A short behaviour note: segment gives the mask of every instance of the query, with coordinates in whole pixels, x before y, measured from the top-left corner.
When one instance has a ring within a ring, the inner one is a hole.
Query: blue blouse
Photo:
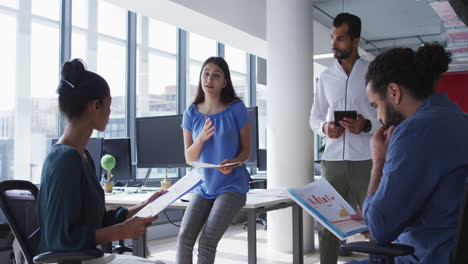
[[[192,104],[184,113],[183,117],[182,128],[186,129],[192,133],[192,139],[194,142],[202,130],[205,122],[205,116],[209,116],[215,127],[215,132],[213,136],[204,143],[198,161],[206,163],[217,164],[226,159],[233,159],[240,153],[240,130],[246,125],[249,120],[249,116],[246,107],[242,101],[236,100],[224,110],[218,113],[210,115],[203,114],[197,111],[196,105]],[[205,198],[212,199],[225,192],[231,192],[244,193],[248,192],[249,186],[249,174],[244,164],[233,169],[231,173],[225,175],[217,169],[212,168],[204,169],[198,169],[198,171],[204,178],[204,183],[197,188],[195,192]]]
[[[97,229],[116,224],[126,220],[128,209],[122,209],[106,211],[104,192],[97,179],[91,157],[86,150],[87,160],[83,159],[77,150],[64,144],[55,144],[45,159],[42,171],[41,183],[36,210],[41,233],[40,252],[52,250],[76,250],[91,249],[96,247],[95,234]]]

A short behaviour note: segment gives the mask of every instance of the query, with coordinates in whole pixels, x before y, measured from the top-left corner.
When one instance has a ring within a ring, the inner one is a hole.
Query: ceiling
[[[313,13],[314,19],[328,28],[332,27],[333,17],[342,12],[347,12],[358,15],[362,19],[361,48],[374,55],[391,48],[404,46],[416,49],[424,42],[430,42],[437,41],[453,52],[453,62],[450,66],[451,71],[468,70],[468,28],[458,17],[448,0],[437,1],[433,0],[315,0]],[[465,0],[457,0],[461,2]]]
[[[404,46],[416,49],[424,42],[438,41],[453,53],[453,61],[450,66],[449,70],[454,71],[468,70],[468,29],[466,25],[468,14],[468,0],[318,0],[314,0],[313,18],[318,23],[314,23],[314,54],[322,54],[331,52],[329,41],[325,41],[329,36],[333,19],[336,15],[342,12],[347,12],[358,15],[362,21],[362,30],[360,48],[360,54],[370,59],[374,55],[391,48]],[[192,32],[200,34],[260,56],[267,58],[266,13],[267,0],[169,0],[147,1],[119,0],[106,0],[125,7],[136,12],[141,13],[177,26]],[[334,59],[326,58],[315,61],[326,66]],[[464,19],[465,23],[460,20],[458,14]],[[465,12],[459,13],[460,6]]]

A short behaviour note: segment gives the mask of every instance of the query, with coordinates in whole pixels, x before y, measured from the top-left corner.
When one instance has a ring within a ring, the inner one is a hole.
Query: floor
[[[216,259],[215,263],[230,264],[236,264],[247,263],[247,231],[242,229],[242,224],[235,224],[228,229],[223,238],[218,245]],[[260,225],[257,225],[257,264],[285,264],[292,263],[292,254],[283,253],[277,252],[267,247],[267,234],[265,230],[262,230]],[[176,252],[175,248],[177,236],[148,241],[148,246],[150,253],[150,259],[162,261],[167,264],[171,264],[175,263],[175,258]],[[304,256],[304,264],[310,264],[319,263],[318,240],[316,236],[316,248],[315,252]],[[338,263],[341,264],[351,260],[367,259],[367,255],[355,254],[349,257],[339,257]],[[357,235],[349,239],[354,241],[365,239],[361,236]],[[196,256],[197,252],[195,247],[194,256]],[[194,263],[196,263],[196,257],[194,257]]]

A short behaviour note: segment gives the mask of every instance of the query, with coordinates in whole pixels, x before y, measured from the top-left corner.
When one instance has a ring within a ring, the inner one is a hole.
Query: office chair
[[[19,245],[28,264],[39,263],[51,263],[70,264],[81,263],[82,260],[87,260],[103,256],[102,250],[97,249],[86,250],[78,251],[52,251],[39,254],[39,246],[41,233],[36,216],[36,204],[38,193],[38,188],[32,182],[17,180],[8,180],[0,182],[0,208],[4,213],[10,228]]]
[[[133,250],[132,246],[130,246],[126,245],[124,240],[119,240],[118,245],[117,245],[112,248],[112,253],[123,254],[125,252],[133,252]]]
[[[340,246],[345,250],[355,252],[368,253],[370,262],[372,264],[377,263],[390,264],[394,264],[394,257],[403,256],[413,254],[414,250],[411,246],[393,243],[389,245],[379,245],[374,242],[355,242]],[[468,250],[467,252],[468,244],[468,178],[465,179],[464,190],[459,210],[459,216],[457,222],[457,228],[456,230],[454,247],[451,253],[451,260],[450,264],[464,264],[468,263]]]

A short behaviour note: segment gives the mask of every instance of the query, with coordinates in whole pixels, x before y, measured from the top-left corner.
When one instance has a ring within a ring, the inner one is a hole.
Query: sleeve
[[[238,101],[240,102],[235,103],[234,113],[236,121],[236,124],[239,129],[239,130],[243,128],[245,128],[244,127],[250,119],[247,109],[245,105],[242,101]]]
[[[425,144],[424,137],[404,135],[400,137],[394,134],[391,140],[387,155],[382,178],[376,193],[367,197],[363,206],[363,215],[371,233],[377,242],[382,243],[389,243],[393,241],[403,232],[405,228],[419,213],[438,182],[437,172],[427,164],[429,160],[426,155],[421,155],[421,149],[426,149]],[[413,189],[418,186],[417,192]]]
[[[326,116],[328,109],[328,105],[323,88],[323,84],[321,79],[319,79],[316,86],[315,90],[313,103],[310,116],[309,122],[310,126],[313,131],[321,136],[327,136],[322,130],[323,126],[326,122]]]
[[[192,132],[193,129],[192,124],[193,126],[192,118],[192,114],[191,112],[192,106],[191,106],[185,110],[183,116],[182,124],[181,127],[186,129],[191,132]]]
[[[82,186],[81,182],[82,178],[82,165],[80,155],[74,151],[63,152],[63,155],[57,159],[55,164],[53,164],[47,183],[48,193],[48,199],[44,205],[47,216],[44,222],[43,236],[45,236],[49,249],[58,250],[76,250],[87,249],[96,247],[95,235],[96,229],[82,224],[82,212],[87,209],[82,207],[82,190],[77,186]]]
[[[373,135],[374,134],[376,133],[378,129],[382,126],[381,122],[375,117],[377,116],[374,116],[366,118],[367,119],[371,122],[371,129],[368,133]]]
[[[370,107],[370,103],[369,102],[365,111],[367,112],[363,113],[364,118],[370,121],[371,123],[371,130],[368,132],[367,133],[372,135],[376,133],[378,129],[382,126],[381,122],[377,119],[377,110],[371,106]]]
[[[118,209],[114,210],[110,210],[106,211],[103,220],[103,227],[106,227],[121,223],[122,222],[126,220],[128,213],[128,209],[119,207]]]

